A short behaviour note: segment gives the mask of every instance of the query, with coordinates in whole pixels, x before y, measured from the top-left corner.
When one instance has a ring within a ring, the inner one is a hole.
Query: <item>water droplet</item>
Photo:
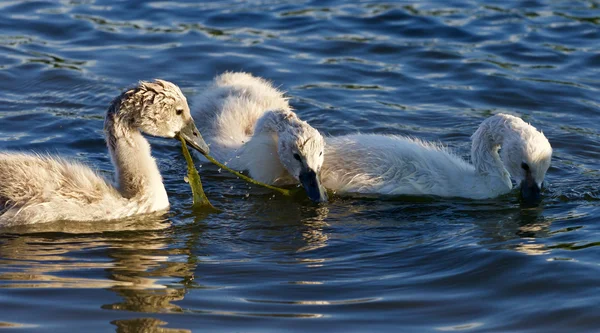
[[[245,197],[248,198],[250,194],[248,192],[247,194],[246,192]]]
[[[187,183],[189,183],[189,179],[186,175],[184,178],[184,181]]]
[[[229,162],[225,162],[224,165],[227,166]]]
[[[220,168],[219,167],[218,172],[221,173],[222,169]]]
[[[199,168],[203,168],[201,167],[204,165],[200,164],[198,166]]]
[[[239,159],[241,157],[238,155],[236,155],[235,158]]]
[[[234,187],[233,186],[229,186],[231,187],[229,188],[233,190]]]

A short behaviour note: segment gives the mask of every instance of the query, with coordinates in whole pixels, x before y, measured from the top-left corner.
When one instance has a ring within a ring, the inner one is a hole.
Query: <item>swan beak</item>
[[[184,139],[189,146],[195,149],[201,153],[205,155],[209,155],[209,148],[208,146],[202,137],[194,122],[190,121],[178,134]]]
[[[299,175],[299,179],[306,191],[308,196],[312,201],[317,202],[327,202],[328,198],[324,187],[322,186],[319,178],[315,171],[309,168],[303,168]]]
[[[520,186],[521,196],[522,200],[527,204],[533,204],[537,205],[541,200],[541,189],[535,181],[531,177],[527,177],[527,179],[521,182]]]

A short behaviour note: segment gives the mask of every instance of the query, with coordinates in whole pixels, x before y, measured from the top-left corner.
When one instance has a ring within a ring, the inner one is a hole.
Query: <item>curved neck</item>
[[[287,127],[291,126],[297,118],[293,112],[279,109],[265,112],[262,117],[258,120],[256,124],[254,134],[266,133],[279,133]]]
[[[482,123],[472,137],[472,142],[471,157],[477,176],[488,178],[490,186],[494,187],[501,186],[505,186],[510,190],[512,187],[510,176],[503,163],[498,152],[503,142],[506,128],[504,123],[493,116]]]
[[[155,210],[163,209],[168,207],[168,197],[159,171],[155,160],[151,155],[150,145],[137,128],[133,127],[119,111],[114,104],[107,113],[104,127],[108,149],[110,153],[112,162],[116,170],[116,180],[118,189],[122,196],[128,199],[146,201]]]
[[[261,118],[256,123],[252,137],[243,145],[238,154],[239,160],[235,165],[243,169],[248,170],[252,178],[268,184],[274,184],[287,183],[292,179],[287,170],[281,162],[280,158],[272,158],[275,156],[279,156],[278,147],[281,132],[289,128],[297,118],[293,112],[279,109],[265,112]]]

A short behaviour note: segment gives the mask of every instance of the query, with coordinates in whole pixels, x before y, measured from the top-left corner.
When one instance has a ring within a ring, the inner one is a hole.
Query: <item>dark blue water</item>
[[[163,78],[179,84],[191,100],[219,72],[244,70],[269,79],[286,91],[299,115],[328,136],[360,131],[406,135],[443,142],[468,159],[471,135],[483,119],[498,112],[517,114],[545,132],[555,150],[542,205],[533,209],[521,208],[515,192],[494,200],[337,198],[321,208],[304,199],[288,199],[254,188],[205,164],[200,168],[208,196],[224,212],[205,216],[192,214],[190,189],[183,181],[185,163],[175,140],[151,139],[171,199],[172,210],[164,219],[87,223],[57,223],[1,231],[0,238],[0,326],[18,326],[20,331],[66,332],[278,332],[282,331],[399,332],[591,332],[600,330],[600,162],[600,1],[503,1],[280,1],[62,1],[4,1],[0,3],[0,146],[1,150],[30,150],[62,154],[87,163],[109,174],[112,170],[102,136],[103,115],[111,99],[123,89],[141,79]]]

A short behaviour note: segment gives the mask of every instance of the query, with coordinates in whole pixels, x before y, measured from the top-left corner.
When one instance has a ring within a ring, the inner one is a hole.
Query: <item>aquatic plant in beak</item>
[[[217,159],[229,161],[229,166],[234,169],[247,171],[247,175],[263,183],[278,186],[299,184],[313,202],[322,203],[328,200],[327,191],[321,183],[321,170],[325,156],[325,140],[318,130],[299,118],[293,110],[283,92],[274,87],[272,83],[264,79],[242,72],[234,73],[228,72],[215,77],[214,81],[198,96],[194,113],[197,118],[206,120],[198,124],[203,133],[208,135],[207,140],[213,143],[214,155]]]
[[[190,114],[186,98],[178,87],[170,82],[158,79],[152,82],[142,82],[122,93],[112,101],[106,113],[104,128],[107,146],[115,171],[113,180],[107,180],[92,169],[79,163],[56,156],[48,156],[11,152],[0,152],[0,226],[7,226],[58,221],[89,221],[121,219],[149,213],[165,213],[170,206],[167,193],[156,160],[152,157],[150,144],[144,135],[183,140],[201,152],[208,153],[208,147],[200,135]]]
[[[227,171],[248,182],[280,193],[285,196],[291,196],[296,192],[293,191],[277,187],[266,184],[244,175],[234,170],[219,162],[209,155],[203,153],[204,156],[212,163]]]
[[[199,131],[196,127],[194,121],[189,121],[189,123],[177,134],[178,138],[186,143],[195,149],[203,154],[208,154],[210,149],[202,137]]]
[[[296,191],[287,190],[259,182],[236,171],[219,162],[208,154],[209,149],[196,128],[193,122],[185,132],[182,130],[177,136],[181,142],[182,146],[182,152],[187,162],[188,174],[188,179],[193,195],[193,209],[202,209],[207,208],[218,211],[210,202],[204,192],[199,174],[196,169],[186,144],[188,144],[201,153],[212,163],[225,170],[250,183],[267,188],[280,193],[285,196],[292,196]]]
[[[186,160],[188,173],[187,179],[190,185],[192,191],[193,197],[193,203],[192,208],[195,210],[205,210],[213,212],[219,212],[219,210],[212,205],[205,194],[203,188],[201,181],[200,176],[194,165],[192,158],[187,147],[186,143],[189,144],[188,140],[180,133],[177,135],[182,145],[182,152]],[[196,148],[196,146],[192,144],[192,147]],[[208,146],[206,150],[208,153]]]

